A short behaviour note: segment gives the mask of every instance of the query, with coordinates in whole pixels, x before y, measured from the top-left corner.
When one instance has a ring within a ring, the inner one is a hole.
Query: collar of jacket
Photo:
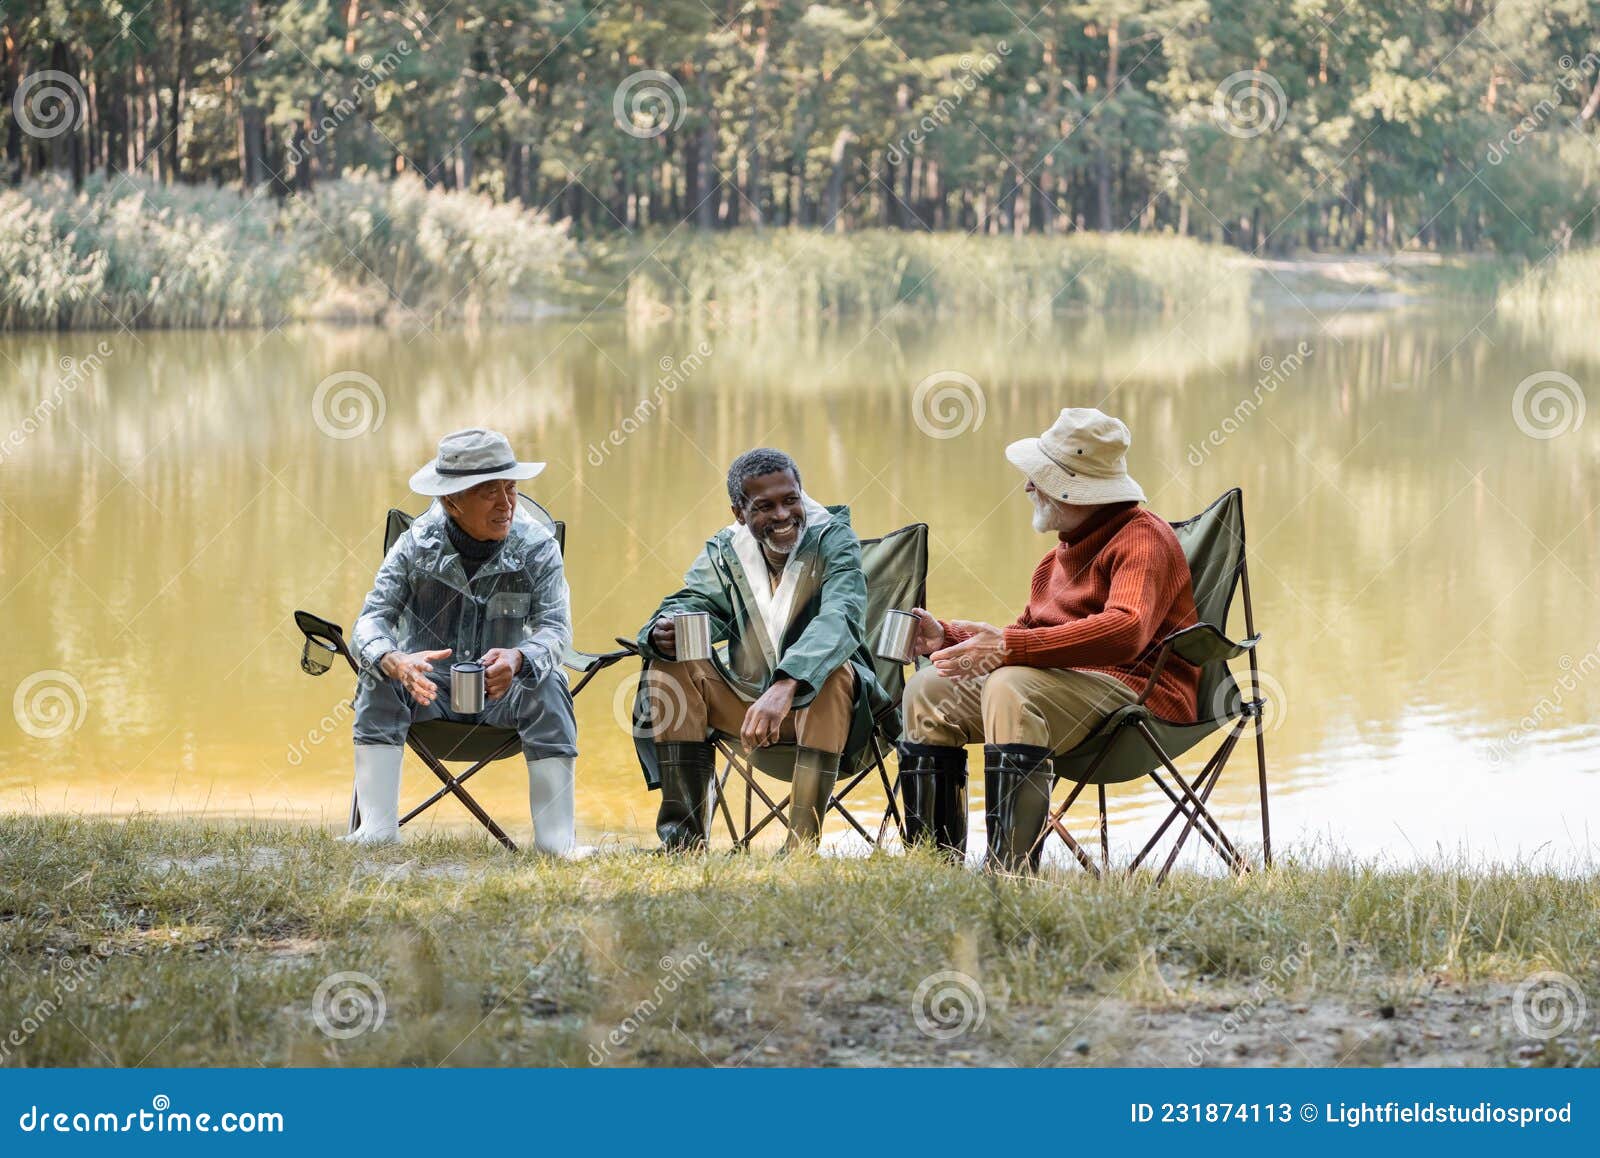
[[[436,499],[413,523],[410,530],[417,553],[414,565],[465,593],[470,593],[470,584],[458,553],[449,539],[446,527],[447,513]],[[538,544],[553,538],[548,529],[536,521],[519,505],[513,519],[512,527],[501,549],[476,572],[475,581],[494,574],[522,569]]]
[[[761,618],[765,630],[757,635],[770,666],[776,667],[781,657],[782,641],[794,613],[794,596],[804,569],[815,565],[823,536],[835,524],[850,528],[850,513],[847,505],[822,506],[803,493],[807,522],[803,535],[790,555],[777,591],[773,592],[768,581],[760,546],[748,528],[736,522],[720,530],[708,543],[708,547],[716,547],[722,558],[725,574],[744,600]]]

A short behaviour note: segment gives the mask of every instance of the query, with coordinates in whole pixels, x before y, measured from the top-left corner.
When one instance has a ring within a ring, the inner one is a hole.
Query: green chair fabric
[[[1242,493],[1237,487],[1225,493],[1201,514],[1172,525],[1189,565],[1199,624],[1188,630],[1173,650],[1200,665],[1198,721],[1164,721],[1139,704],[1114,711],[1085,741],[1056,759],[1057,775],[1077,783],[1114,784],[1140,779],[1160,764],[1132,724],[1143,720],[1172,760],[1239,716],[1242,706],[1238,687],[1227,661],[1245,654],[1253,643],[1236,644],[1225,635],[1227,617],[1237,591],[1245,554]]]

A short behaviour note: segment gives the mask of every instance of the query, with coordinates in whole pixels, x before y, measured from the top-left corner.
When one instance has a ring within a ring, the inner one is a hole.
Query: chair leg
[[[1107,810],[1105,786],[1101,784],[1097,786],[1100,832],[1101,862],[1103,871],[1109,871],[1109,843]]]
[[[1172,776],[1187,801],[1200,817],[1209,822],[1217,839],[1227,851],[1228,857],[1241,864],[1244,859],[1228,838],[1220,825],[1196,796],[1194,790],[1166,754],[1148,727],[1141,721],[1134,725]],[[1224,748],[1229,754],[1243,727],[1237,726],[1224,743]],[[1219,749],[1219,755],[1225,764],[1226,757]]]
[[[1258,762],[1258,772],[1263,850],[1263,865],[1267,868],[1272,868],[1272,852],[1269,813],[1267,775],[1267,771],[1264,744],[1264,728],[1261,715],[1257,715],[1255,721],[1255,737]]]
[[[1163,882],[1170,873],[1191,830],[1198,831],[1235,871],[1243,871],[1248,867],[1242,859],[1230,860],[1209,834],[1204,826],[1197,826],[1198,815],[1188,812],[1185,824],[1156,878],[1158,884]],[[1220,779],[1221,771],[1220,767],[1202,784],[1198,779],[1196,784],[1201,790],[1198,798],[1202,806],[1208,801],[1210,793]]]
[[[1149,776],[1175,806],[1128,866],[1130,872],[1137,868],[1153,850],[1163,835],[1181,813],[1187,819],[1194,815],[1179,795],[1158,775],[1153,770]],[[1232,741],[1236,741],[1237,735],[1226,737],[1209,759],[1196,778],[1196,786],[1201,785],[1219,776],[1232,749]],[[1214,838],[1210,830],[1202,827],[1201,834],[1226,862],[1233,863]]]
[[[450,777],[456,785],[463,785],[478,772],[510,753],[514,747],[518,746],[516,742],[509,740],[490,757],[477,761],[459,776]],[[448,782],[400,819],[399,824],[403,826],[453,791]]]
[[[1088,778],[1076,783],[1064,802],[1053,810],[1047,819],[1045,831],[1040,835],[1037,845],[1041,846],[1050,832],[1054,830],[1084,868],[1098,875],[1098,871],[1081,846],[1065,827],[1064,818],[1071,806],[1087,785]]]
[[[500,827],[462,787],[460,779],[453,777],[434,754],[408,735],[408,744],[424,763],[444,784],[445,790],[455,795],[473,816],[508,850],[516,852],[517,846]],[[499,755],[508,752],[511,746],[519,744],[519,740],[509,740],[501,747]]]

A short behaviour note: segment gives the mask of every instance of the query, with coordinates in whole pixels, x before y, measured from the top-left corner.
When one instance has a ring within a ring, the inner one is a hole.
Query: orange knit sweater
[[[1158,645],[1169,633],[1197,622],[1189,568],[1175,535],[1166,521],[1130,502],[1106,505],[1044,557],[1033,574],[1028,606],[1005,632],[1008,664],[1045,668],[1075,668],[1107,673],[1141,694],[1148,683]],[[1171,655],[1145,704],[1162,719],[1187,722],[1197,718],[1198,668]],[[956,643],[968,635],[945,623],[947,643]]]

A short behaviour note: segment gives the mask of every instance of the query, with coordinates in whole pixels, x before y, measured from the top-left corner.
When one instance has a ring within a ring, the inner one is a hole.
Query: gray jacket
[[[352,633],[352,643],[364,670],[373,670],[387,652],[452,649],[451,663],[474,660],[493,647],[514,647],[524,656],[518,679],[538,680],[556,669],[571,641],[570,601],[559,547],[548,530],[518,508],[509,535],[495,556],[483,564],[470,581],[446,530],[447,514],[436,500],[394,544],[386,556]]]

